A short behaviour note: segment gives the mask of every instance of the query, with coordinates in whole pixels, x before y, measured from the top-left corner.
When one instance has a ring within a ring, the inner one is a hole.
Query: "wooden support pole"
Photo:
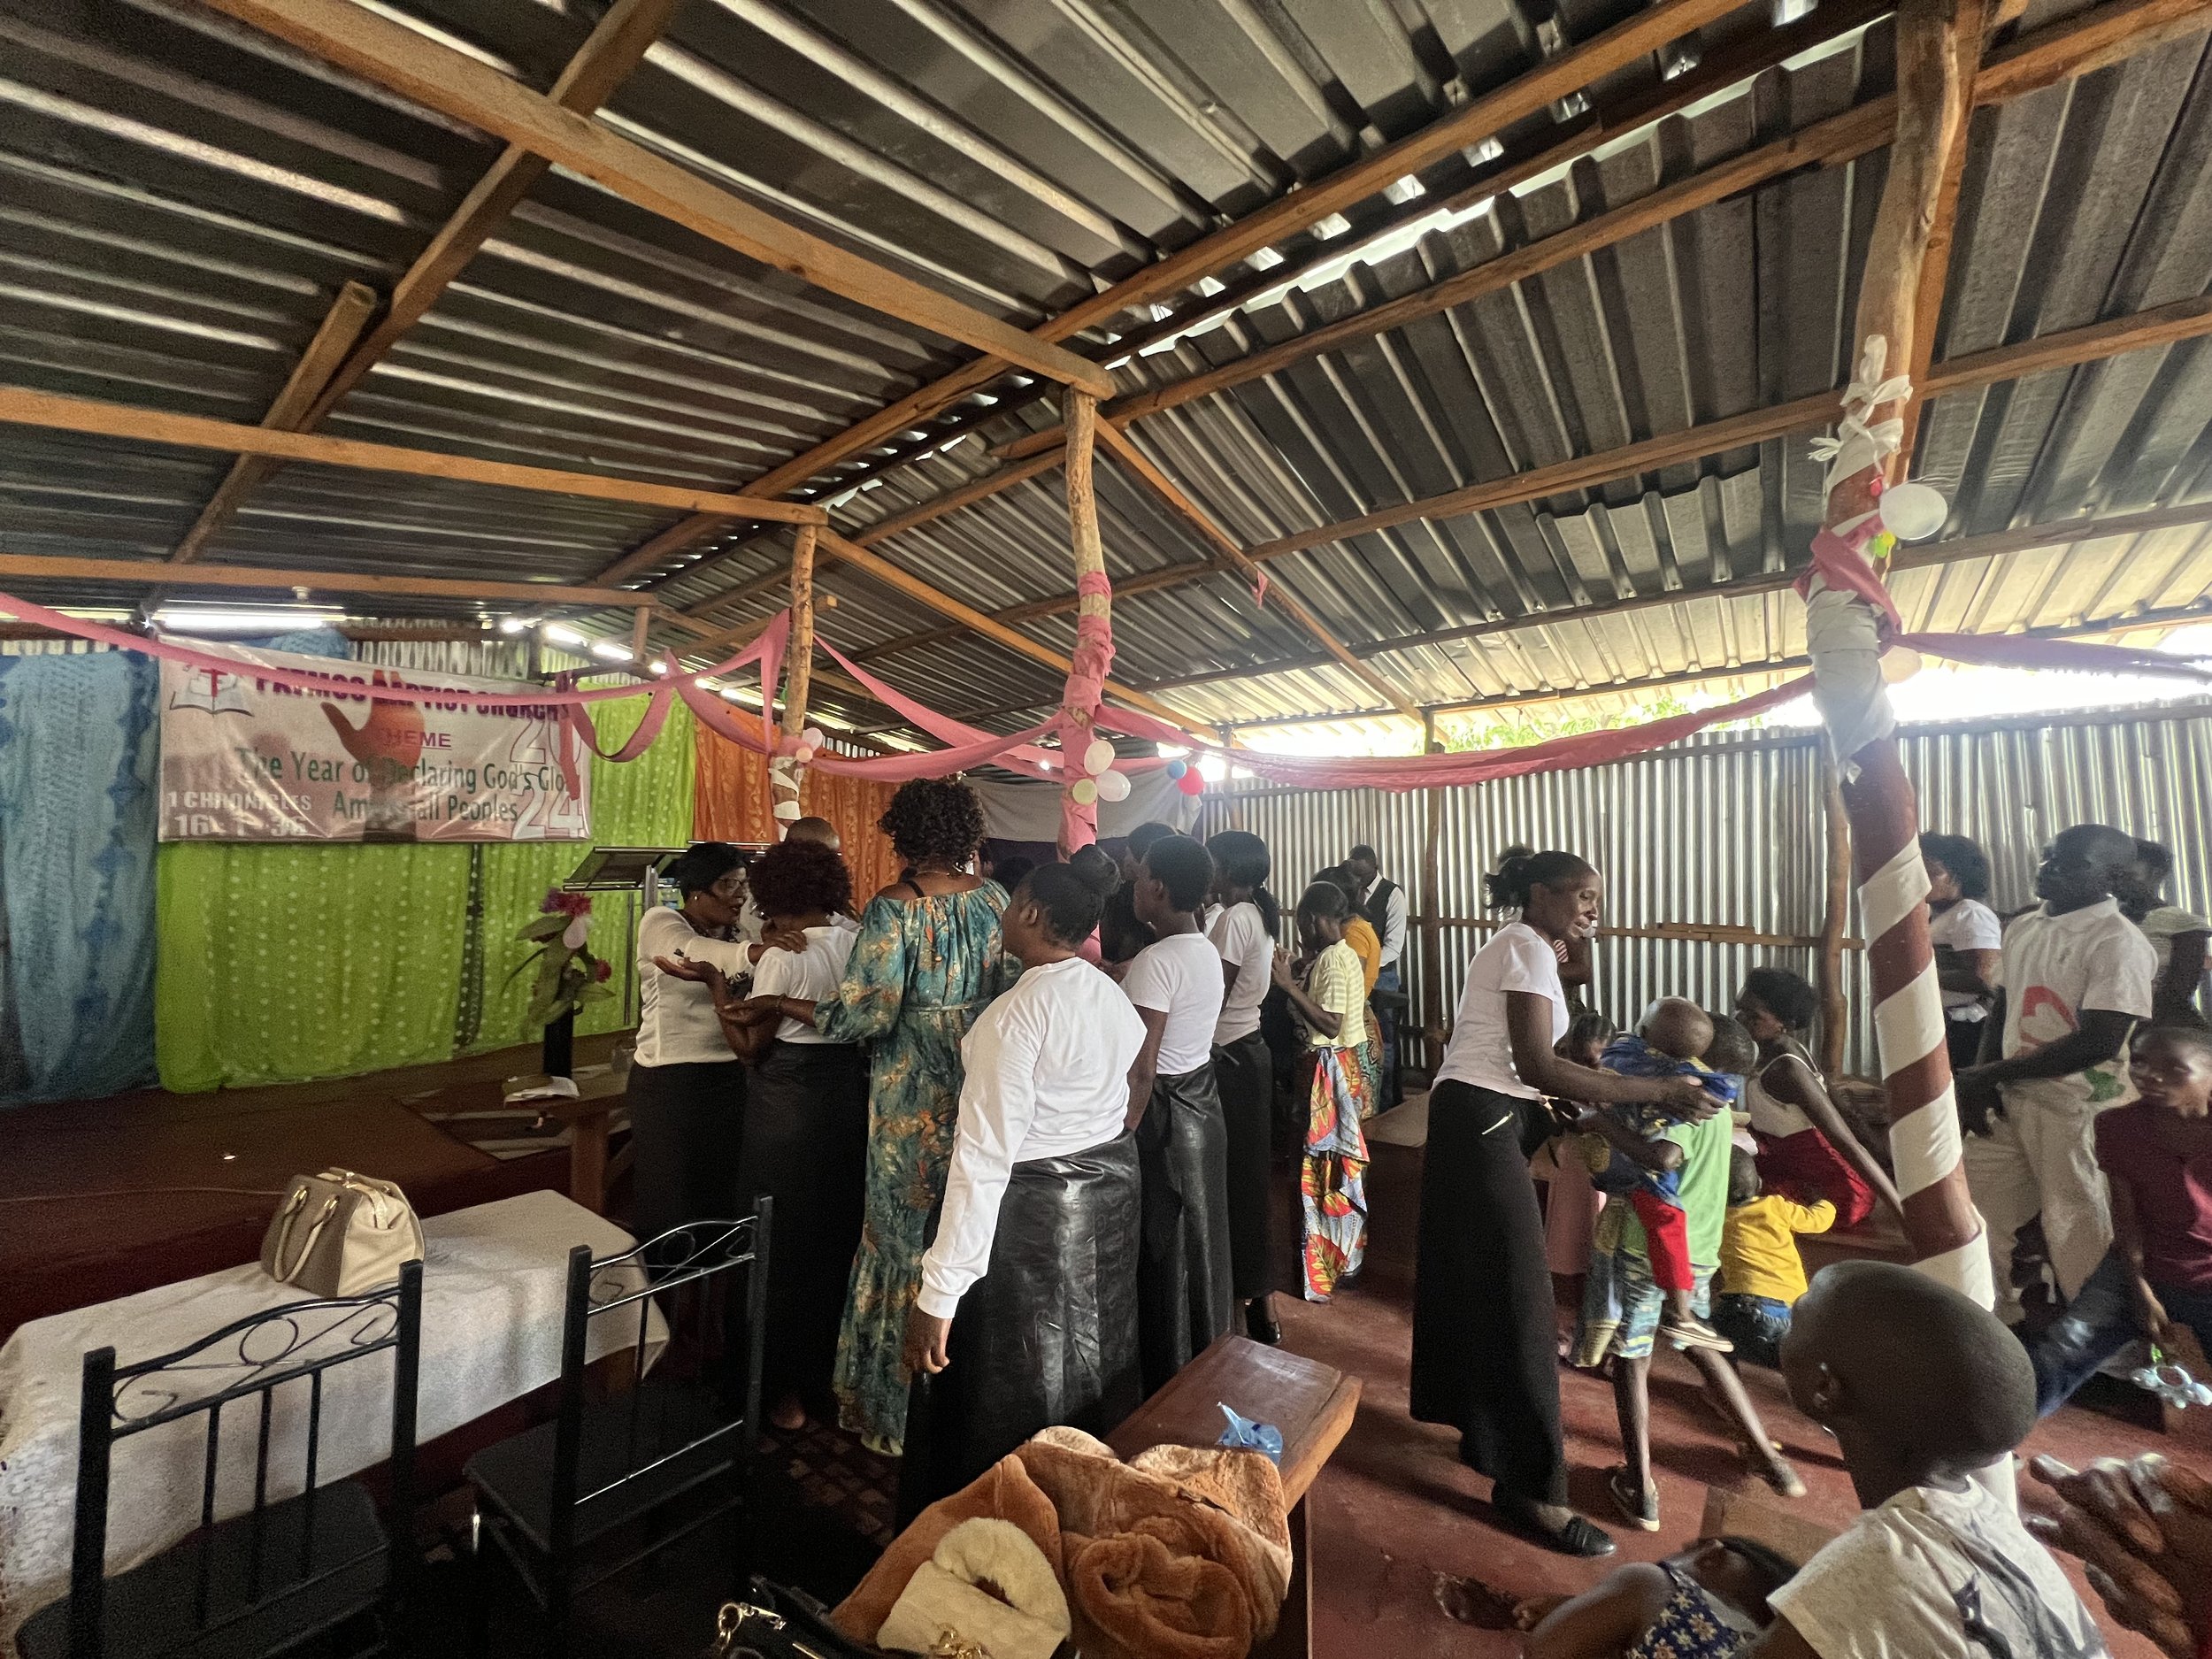
[[[1125,433],[1109,422],[1095,421],[1096,435],[1152,493],[1193,528],[1213,549],[1221,566],[1258,584],[1265,581],[1259,569],[1201,506],[1162,472]],[[1351,653],[1316,615],[1286,588],[1273,584],[1255,602],[1263,605],[1272,602],[1322,647],[1329,658],[1382,696],[1408,718],[1420,719],[1419,710],[1402,690]]]
[[[795,538],[790,571],[790,626],[781,715],[772,723],[780,738],[795,738],[805,730],[815,638],[814,572],[818,531],[815,526],[801,526]],[[788,825],[802,816],[800,799],[804,765],[793,755],[778,754],[771,762],[772,807],[779,839],[788,833]]]
[[[377,295],[366,284],[349,280],[343,284],[314,335],[262,419],[264,427],[290,429],[304,424],[307,411],[360,335],[377,307]],[[172,563],[187,564],[198,558],[214,536],[228,522],[257,480],[255,459],[242,455],[169,556]]]
[[[322,593],[476,600],[522,606],[555,606],[653,611],[658,603],[652,595],[632,590],[549,584],[413,577],[196,562],[180,571],[166,561],[0,553],[0,576],[188,588],[219,588],[281,591],[297,588]]]
[[[781,220],[727,189],[511,80],[496,68],[347,0],[207,0],[213,8],[425,106],[523,147],[687,229],[823,289],[1057,381],[1110,394],[1111,379],[1096,365]]]
[[[630,644],[633,664],[641,667],[648,662],[649,654],[649,626],[653,611],[648,608],[640,606],[634,613]]]
[[[1080,389],[1071,389],[1064,397],[1066,450],[1064,465],[1071,548],[1078,587],[1078,640],[1062,702],[1064,789],[1060,843],[1064,855],[1096,841],[1097,797],[1094,782],[1088,801],[1077,798],[1077,784],[1087,778],[1083,758],[1092,739],[1100,689],[1111,662],[1111,593],[1105,565],[1094,490],[1094,446],[1098,428],[1096,399]]]
[[[1825,830],[1824,903],[1816,964],[1816,981],[1820,1001],[1821,1024],[1818,1064],[1829,1078],[1842,1076],[1848,1023],[1848,1005],[1844,982],[1844,942],[1847,935],[1851,886],[1851,844],[1849,826],[1839,774],[1832,757],[1824,752],[1820,757]]]
[[[1918,850],[1917,805],[1893,735],[1866,736],[1876,714],[1886,714],[1886,689],[1858,641],[1873,638],[1873,618],[1865,600],[1827,592],[1816,582],[1809,601],[1809,637],[1826,719],[1845,774],[1842,787],[1867,932],[1870,994],[1884,1015],[1876,1025],[1907,1238],[1929,1273],[1989,1304],[1995,1291],[1980,1222],[1966,1186]],[[1862,276],[1852,360],[1878,380],[1913,363],[1920,334],[1936,322],[1916,311],[1952,147],[1963,144],[1970,110],[1960,67],[1969,46],[1978,51],[1982,11],[1978,0],[1904,0],[1898,16],[1898,127]],[[1856,439],[1832,468],[1823,527],[1840,535],[1869,516],[1895,459],[1877,445]],[[1852,408],[1855,418],[1877,432],[1895,402]]]
[[[603,475],[568,472],[234,423],[14,388],[0,387],[0,422],[84,433],[127,441],[272,456],[351,468],[438,478],[683,510],[709,506],[726,514],[783,522],[819,524],[827,518],[822,508],[802,503],[665,486]]]

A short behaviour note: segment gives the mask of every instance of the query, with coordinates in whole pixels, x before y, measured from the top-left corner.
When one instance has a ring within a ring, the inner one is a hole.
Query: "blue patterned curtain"
[[[0,910],[4,911],[5,1031],[0,1036],[11,1063],[0,1079],[0,1103],[107,1095],[154,1080],[154,864],[157,803],[156,666],[150,659],[126,652],[0,657]]]

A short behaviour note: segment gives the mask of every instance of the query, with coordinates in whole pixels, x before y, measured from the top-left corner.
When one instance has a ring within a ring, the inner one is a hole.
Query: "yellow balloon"
[[[1071,787],[1070,792],[1072,798],[1078,804],[1087,805],[1097,800],[1098,791],[1096,783],[1089,778],[1077,780]]]

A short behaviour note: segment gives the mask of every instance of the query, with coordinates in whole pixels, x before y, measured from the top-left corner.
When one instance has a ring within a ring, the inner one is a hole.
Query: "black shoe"
[[[1540,1524],[1532,1504],[1518,1498],[1493,1494],[1493,1509],[1508,1525],[1546,1548],[1574,1557],[1594,1558],[1609,1555],[1617,1550],[1616,1541],[1604,1531],[1578,1515],[1571,1515],[1565,1523],[1555,1529]]]
[[[1250,1340],[1271,1347],[1280,1346],[1281,1330],[1279,1322],[1270,1315],[1265,1298],[1256,1298],[1246,1303],[1246,1322],[1247,1333]]]

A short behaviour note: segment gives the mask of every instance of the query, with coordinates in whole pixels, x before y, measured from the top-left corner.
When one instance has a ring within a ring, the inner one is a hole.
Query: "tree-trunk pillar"
[[[1086,765],[1086,754],[1096,736],[1094,721],[1114,654],[1110,615],[1110,586],[1105,568],[1094,486],[1094,456],[1097,400],[1093,395],[1070,388],[1065,394],[1065,483],[1079,599],[1076,637],[1058,726],[1064,760],[1061,844],[1065,855],[1096,841],[1097,782]]]
[[[780,723],[777,729],[777,752],[770,761],[773,814],[779,840],[786,834],[790,825],[803,815],[799,797],[806,763],[812,758],[812,747],[804,741],[814,637],[814,567],[818,533],[816,525],[800,525],[795,541],[791,571],[790,629]]]
[[[1994,1302],[1989,1256],[1961,1168],[1961,1141],[1925,905],[1928,886],[1919,854],[1916,802],[1901,762],[1880,660],[1888,597],[1860,551],[1869,544],[1901,436],[1895,418],[1910,388],[1890,373],[1912,363],[1916,328],[1933,329],[1939,319],[1913,314],[1948,157],[1968,119],[1958,32],[1980,27],[1978,0],[1905,0],[1897,12],[1898,127],[1862,281],[1855,373],[1828,469],[1826,505],[1808,591],[1808,634],[1820,709],[1839,767],[1855,856],[1893,1157],[1908,1236],[1921,1270],[1989,1306]]]

